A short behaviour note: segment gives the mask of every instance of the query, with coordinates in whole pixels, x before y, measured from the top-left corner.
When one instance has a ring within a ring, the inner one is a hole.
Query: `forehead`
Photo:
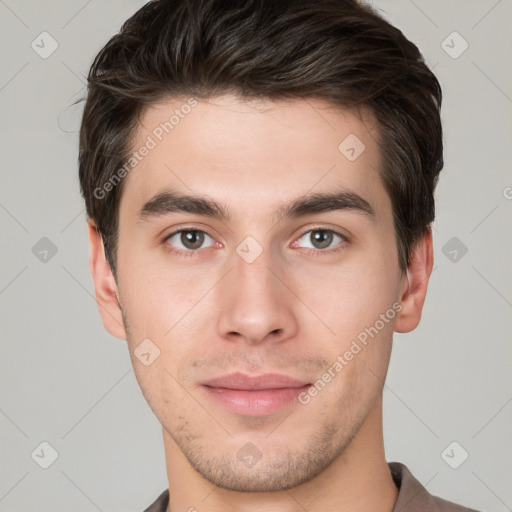
[[[314,193],[327,192],[335,188],[348,190],[363,196],[378,208],[388,202],[380,176],[380,154],[377,141],[378,133],[374,118],[368,110],[351,111],[340,109],[321,99],[296,99],[283,101],[259,100],[241,100],[230,94],[205,100],[183,97],[170,99],[153,105],[144,112],[132,148],[133,152],[138,154],[133,167],[126,175],[121,202],[121,215],[138,207],[162,190],[169,188],[190,194],[207,195],[231,206],[233,211],[249,217],[309,192]]]

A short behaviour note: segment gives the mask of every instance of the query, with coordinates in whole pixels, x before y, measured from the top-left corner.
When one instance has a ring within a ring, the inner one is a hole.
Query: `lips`
[[[248,391],[270,389],[297,388],[303,387],[309,383],[297,380],[291,377],[279,374],[266,374],[253,377],[240,373],[231,374],[212,379],[202,383],[203,385],[216,388],[224,388],[238,390],[244,390]]]
[[[251,376],[240,373],[234,373],[202,382],[202,387],[208,398],[228,411],[234,414],[244,416],[264,416],[273,414],[290,405],[300,393],[306,391],[311,384],[285,375],[277,374],[267,374],[256,376]]]

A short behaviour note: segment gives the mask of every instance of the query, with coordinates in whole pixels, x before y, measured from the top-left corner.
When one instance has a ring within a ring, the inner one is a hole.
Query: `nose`
[[[271,262],[270,251],[264,251],[256,260],[249,263],[235,252],[231,262],[234,267],[220,283],[217,292],[216,303],[220,309],[218,320],[219,335],[223,338],[232,341],[241,341],[251,345],[282,342],[293,337],[297,330],[297,319],[294,313],[297,304],[297,300],[290,288],[288,273]]]

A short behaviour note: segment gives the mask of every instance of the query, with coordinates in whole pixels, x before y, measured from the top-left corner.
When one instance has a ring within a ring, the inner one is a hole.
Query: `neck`
[[[368,415],[365,421],[345,451],[322,472],[307,482],[288,490],[272,492],[237,492],[219,488],[199,475],[190,465],[168,432],[163,428],[164,441],[170,496],[168,512],[183,511],[220,512],[292,512],[336,510],[340,512],[360,512],[371,510],[378,512],[392,512],[398,496],[398,490],[395,485],[385,459],[382,428],[382,402],[380,398]]]

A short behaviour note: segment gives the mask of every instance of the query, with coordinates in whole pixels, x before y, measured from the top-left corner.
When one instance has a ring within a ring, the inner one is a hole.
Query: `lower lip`
[[[239,415],[250,416],[258,416],[269,415],[278,411],[290,404],[301,393],[307,390],[310,386],[310,383],[304,386],[296,388],[288,388],[257,390],[243,390],[211,387],[207,386],[202,386],[208,395],[231,412]]]

